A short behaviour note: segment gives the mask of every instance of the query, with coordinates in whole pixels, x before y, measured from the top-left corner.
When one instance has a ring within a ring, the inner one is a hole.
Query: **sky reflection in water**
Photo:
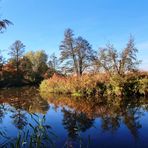
[[[27,88],[25,87],[17,89],[13,88],[6,90],[1,90],[0,93],[0,143],[1,147],[4,143],[10,144],[9,143],[13,142],[15,137],[17,137],[19,131],[25,131],[29,130],[32,132],[30,125],[36,126],[36,121],[40,121],[45,116],[45,121],[44,125],[48,125],[52,128],[50,129],[56,136],[54,137],[51,133],[50,137],[54,142],[56,147],[81,147],[127,147],[143,147],[148,148],[148,123],[148,102],[146,98],[142,98],[138,99],[134,98],[130,99],[125,99],[125,101],[118,99],[114,102],[107,102],[105,98],[103,99],[91,99],[81,98],[72,98],[65,96],[53,96],[47,97],[41,94],[42,98],[39,94],[36,88],[32,87]],[[49,144],[45,142],[47,148]],[[23,147],[28,146],[25,143]]]

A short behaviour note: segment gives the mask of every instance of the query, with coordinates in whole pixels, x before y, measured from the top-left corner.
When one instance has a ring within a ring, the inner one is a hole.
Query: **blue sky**
[[[6,18],[12,21],[14,24],[13,26],[9,26],[7,30],[4,34],[0,34],[0,49],[8,49],[13,42],[18,39],[22,41],[26,46],[26,51],[33,50],[44,49],[49,55],[54,52],[59,56],[59,47],[60,43],[63,39],[63,33],[66,28],[72,28],[76,36],[80,35],[88,40],[95,50],[98,50],[98,48],[104,46],[107,42],[113,43],[118,50],[123,49],[131,33],[135,38],[136,45],[139,50],[138,56],[143,62],[140,68],[148,71],[148,0],[2,0],[0,3],[0,14],[1,18]]]

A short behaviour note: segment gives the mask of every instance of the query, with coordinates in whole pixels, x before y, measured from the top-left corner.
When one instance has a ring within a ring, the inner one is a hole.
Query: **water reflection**
[[[63,119],[63,123],[64,127],[67,131],[68,133],[68,137],[71,139],[76,139],[79,134],[79,132],[84,132],[88,129],[92,127],[94,120],[95,119],[89,119],[84,113],[80,113],[75,111],[71,111],[67,109],[63,108],[62,112],[64,113]]]
[[[6,108],[4,104],[0,104],[0,123],[2,123],[2,119],[4,118],[6,112]]]
[[[36,88],[34,87],[25,87],[23,88],[14,88],[2,90],[0,92],[0,103],[3,104],[8,104],[12,107],[14,107],[14,111],[13,109],[12,112],[18,112],[18,113],[24,110],[30,113],[39,113],[46,114],[49,108],[49,106],[46,100],[42,99],[39,94]]]
[[[16,130],[26,132],[30,129],[32,129],[31,125],[39,131],[38,126],[36,116],[39,118],[43,115],[46,120],[45,127],[52,127],[54,131],[55,124],[53,120],[58,120],[58,118],[61,118],[61,122],[55,123],[60,127],[52,133],[59,133],[60,128],[63,128],[62,135],[67,135],[63,140],[59,141],[60,145],[56,145],[57,147],[61,147],[61,143],[66,147],[78,147],[85,146],[89,143],[91,131],[96,128],[99,128],[100,124],[100,129],[102,133],[113,134],[124,128],[123,126],[127,128],[130,133],[135,141],[138,141],[140,137],[140,131],[143,127],[142,120],[147,112],[148,110],[148,100],[145,98],[126,98],[122,99],[106,98],[76,98],[68,96],[63,96],[47,95],[43,94],[39,94],[37,89],[33,87],[25,88],[14,88],[2,90],[0,92],[0,145],[4,142],[9,134],[15,136],[17,135],[17,131],[15,135],[9,133],[14,133]],[[5,132],[5,129],[10,128],[6,124],[7,120],[11,123],[12,130]],[[93,141],[94,145],[89,147],[95,147],[98,142],[95,137]],[[49,115],[51,110],[54,114],[52,120]],[[54,117],[57,113],[57,119]],[[14,130],[13,126],[16,128]],[[145,141],[145,139],[142,140]]]
[[[68,123],[66,127],[64,128],[68,129],[69,137],[74,137],[76,131],[74,130],[76,125],[80,126],[79,128],[81,129],[81,124],[79,124],[80,123],[84,123],[84,127],[88,128],[92,127],[94,119],[98,118],[101,119],[101,127],[103,132],[115,132],[119,129],[121,124],[124,124],[129,130],[135,139],[135,141],[138,137],[138,130],[143,127],[142,126],[140,122],[141,119],[144,115],[144,110],[147,111],[148,107],[148,100],[145,98],[140,98],[126,99],[128,98],[122,99],[116,99],[116,102],[112,100],[113,98],[109,100],[105,98],[99,99],[101,98],[93,98],[95,99],[89,98],[74,98],[59,96],[53,96],[55,97],[50,96],[47,100],[49,104],[52,103],[57,107],[60,106],[67,106],[71,109],[67,110],[63,109],[62,112],[64,112],[64,116],[63,121],[65,127],[65,123]],[[73,109],[72,111],[70,110]]]
[[[26,127],[27,123],[27,120],[26,113],[21,109],[16,109],[12,110],[12,115],[10,116],[12,119],[14,125],[19,129],[23,129],[25,125]]]

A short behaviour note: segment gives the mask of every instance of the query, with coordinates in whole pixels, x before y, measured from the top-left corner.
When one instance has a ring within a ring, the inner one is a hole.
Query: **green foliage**
[[[111,77],[110,78],[109,84],[107,84],[107,95],[111,95],[122,96],[123,91],[124,79],[118,75],[114,75]]]
[[[0,67],[1,65],[0,73],[0,77],[1,85],[4,86],[13,86],[29,84],[36,84],[42,82],[40,81],[44,79],[46,73],[49,69],[47,63],[47,56],[45,52],[43,50],[34,52],[29,52],[24,55],[23,54],[24,50],[23,50],[25,46],[20,42],[22,41],[16,41],[11,47],[11,53],[10,51],[11,57],[7,63],[5,64],[3,64],[0,60]],[[51,73],[47,75],[50,77],[50,74],[52,75]]]
[[[110,82],[107,86],[107,95],[125,96],[140,95],[147,95],[148,87],[148,75],[147,73],[141,74],[143,73],[130,73],[126,75],[124,76],[126,77],[122,77],[118,75],[115,75],[110,78]]]
[[[139,93],[144,95],[147,96],[148,94],[148,77],[146,77],[142,79],[139,81]]]
[[[26,71],[28,71],[30,78],[29,76],[30,81],[35,82],[37,82],[43,79],[43,77],[48,68],[47,65],[47,57],[46,53],[42,50],[40,51],[32,52],[32,51],[25,54],[24,58],[26,59],[26,63],[28,60],[28,64],[25,65],[28,66],[29,64],[30,68],[26,67]]]

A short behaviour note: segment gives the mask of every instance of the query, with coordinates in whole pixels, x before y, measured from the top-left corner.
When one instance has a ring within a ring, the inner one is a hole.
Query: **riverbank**
[[[51,78],[49,79],[43,80],[40,86],[40,92],[43,93],[68,94],[69,94],[73,96],[119,96],[147,96],[148,94],[148,73],[146,72],[137,72],[135,73],[129,73],[122,77],[118,75],[114,75],[110,76],[104,73],[94,75],[90,74],[87,74],[80,77],[72,76],[66,76],[66,77],[55,75]]]
[[[33,82],[22,79],[23,80],[18,80],[4,81],[0,81],[0,88],[5,88],[18,87],[31,86],[39,86],[39,85],[41,82],[42,81],[38,82]]]

